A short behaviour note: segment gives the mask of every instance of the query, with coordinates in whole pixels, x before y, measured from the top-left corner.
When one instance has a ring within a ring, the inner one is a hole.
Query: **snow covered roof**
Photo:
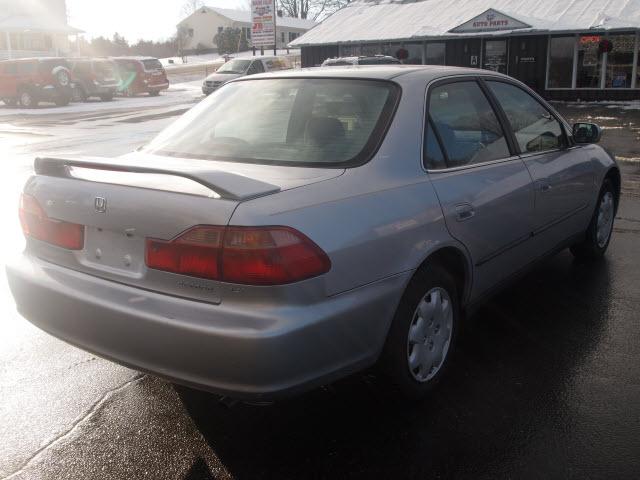
[[[480,33],[497,35],[514,32],[551,31],[582,31],[590,29],[640,29],[640,0],[413,0],[356,0],[289,44],[296,47],[311,45],[374,41],[420,39],[444,36],[454,37]]]
[[[235,22],[248,24],[249,26],[252,22],[250,10],[237,10],[207,6],[202,8],[215,12]],[[308,30],[318,24],[312,20],[284,16],[282,17],[276,17],[276,26]],[[199,9],[195,14],[199,13],[203,9]],[[185,22],[188,18],[180,22],[181,23]]]
[[[83,31],[70,26],[65,23],[50,17],[19,15],[10,15],[5,17],[0,17],[0,31],[17,32],[23,32],[27,31],[38,32],[52,33],[71,34],[82,33]]]

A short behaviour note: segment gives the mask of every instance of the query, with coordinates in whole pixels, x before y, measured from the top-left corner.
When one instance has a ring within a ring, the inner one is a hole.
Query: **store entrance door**
[[[510,39],[509,54],[508,74],[513,77],[521,81],[533,89],[539,92],[543,91],[545,87],[546,60],[547,52],[547,36],[541,36],[519,37],[513,37]]]
[[[489,70],[505,74],[507,73],[507,40],[485,40],[484,44],[483,61],[483,68]]]

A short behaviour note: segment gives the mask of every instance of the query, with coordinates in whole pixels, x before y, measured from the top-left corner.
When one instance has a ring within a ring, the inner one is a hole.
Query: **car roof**
[[[38,61],[36,62],[45,61],[60,61],[62,60],[67,61],[70,59],[63,57],[30,57],[26,58],[10,59],[5,60],[1,60],[0,63],[7,63],[12,62],[10,63],[21,62],[29,62]]]
[[[419,75],[428,80],[455,75],[492,75],[500,77],[506,77],[496,72],[472,68],[445,66],[425,65],[379,64],[381,65],[356,65],[313,67],[296,70],[284,70],[273,73],[258,74],[247,77],[247,79],[268,78],[350,78],[357,79],[390,80],[404,75],[411,74]]]

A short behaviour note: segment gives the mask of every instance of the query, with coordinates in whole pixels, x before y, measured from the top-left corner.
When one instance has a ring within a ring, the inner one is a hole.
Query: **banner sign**
[[[254,47],[267,47],[275,45],[276,33],[276,19],[275,0],[251,0],[252,24],[251,42]]]
[[[526,24],[493,9],[489,9],[483,13],[460,25],[450,30],[451,33],[468,33],[501,30],[510,30],[526,28],[531,28],[530,25]]]

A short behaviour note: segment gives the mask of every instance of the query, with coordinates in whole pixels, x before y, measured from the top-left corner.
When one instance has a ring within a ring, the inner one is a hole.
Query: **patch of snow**
[[[188,82],[171,84],[168,90],[161,92],[159,96],[151,97],[144,94],[133,97],[115,97],[112,101],[104,102],[99,100],[76,103],[71,103],[64,107],[59,107],[49,103],[42,103],[38,108],[30,109],[9,107],[5,105],[0,106],[0,117],[20,115],[41,115],[52,114],[104,112],[110,110],[117,110],[137,108],[162,107],[187,103],[194,103],[203,96],[201,89],[202,79]]]

